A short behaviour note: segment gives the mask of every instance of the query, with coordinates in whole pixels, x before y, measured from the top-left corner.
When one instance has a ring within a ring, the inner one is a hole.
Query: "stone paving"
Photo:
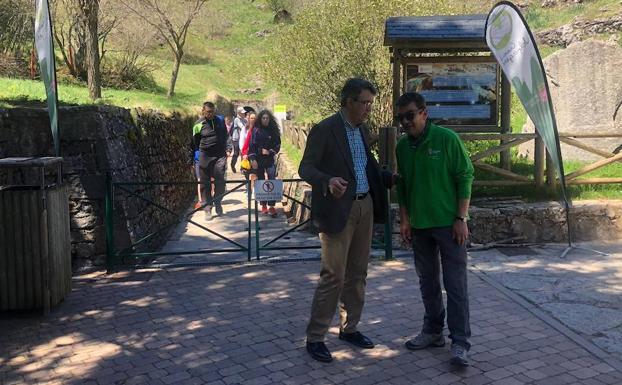
[[[304,332],[319,271],[318,251],[270,252],[262,262],[219,266],[136,270],[111,274],[95,272],[74,277],[72,293],[45,319],[32,314],[0,313],[0,384],[429,384],[496,385],[622,384],[622,363],[616,349],[620,332],[619,291],[622,287],[622,245],[601,246],[613,254],[606,258],[576,250],[560,261],[561,247],[517,249],[508,257],[508,249],[471,253],[469,278],[472,334],[471,367],[459,369],[450,367],[448,347],[410,352],[402,344],[421,329],[423,310],[410,252],[396,253],[403,257],[390,262],[374,259],[370,265],[365,309],[360,329],[378,345],[373,350],[361,350],[338,340],[336,322],[326,340],[336,360],[328,365],[311,360],[304,348]],[[207,222],[197,213],[196,221],[243,239],[244,231],[232,225],[244,225],[243,196],[230,195],[224,207],[231,217]],[[166,246],[167,250],[215,247],[213,242],[184,223]],[[283,219],[260,218],[262,228],[273,235],[289,227]],[[304,246],[318,241],[315,235],[294,231],[286,242]],[[205,257],[183,256],[160,258],[161,263],[205,261]],[[219,255],[208,257],[210,262],[231,261],[232,256]],[[292,254],[309,260],[287,263]],[[246,260],[240,253],[237,261]]]
[[[370,267],[366,307],[360,328],[378,344],[374,350],[359,350],[338,340],[335,325],[326,341],[336,359],[331,365],[312,361],[304,349],[304,330],[319,269],[318,261],[160,270],[144,270],[107,276],[100,272],[74,278],[74,291],[47,319],[3,317],[0,321],[0,383],[140,384],[380,384],[622,384],[622,372],[541,319],[485,280],[480,273],[470,272],[471,309],[473,334],[471,356],[472,366],[463,371],[450,368],[448,348],[440,348],[416,352],[407,351],[402,344],[421,327],[423,309],[411,260],[398,260],[393,262],[374,261]]]
[[[609,354],[619,357],[622,353],[622,245],[618,242],[579,243],[582,248],[573,249],[564,259],[559,258],[566,245],[556,245],[536,246],[519,249],[490,250],[485,252],[471,253],[471,263],[474,267],[539,308]],[[604,255],[591,251],[590,249],[608,253]]]

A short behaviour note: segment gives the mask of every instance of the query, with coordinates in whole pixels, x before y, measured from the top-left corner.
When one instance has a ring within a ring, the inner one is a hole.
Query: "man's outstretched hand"
[[[344,179],[340,177],[334,177],[329,180],[328,188],[331,194],[336,198],[341,198],[345,192],[347,188],[348,182]]]

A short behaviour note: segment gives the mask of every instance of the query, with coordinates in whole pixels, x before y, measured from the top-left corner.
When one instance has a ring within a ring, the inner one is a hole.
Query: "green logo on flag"
[[[495,17],[491,24],[490,33],[491,40],[493,45],[496,49],[501,50],[507,46],[511,39],[513,26],[512,23],[512,18],[507,11],[502,11]]]

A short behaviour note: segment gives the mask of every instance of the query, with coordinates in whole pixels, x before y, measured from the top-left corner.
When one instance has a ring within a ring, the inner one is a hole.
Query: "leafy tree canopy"
[[[324,116],[335,111],[339,105],[339,92],[346,79],[355,76],[363,77],[373,82],[379,89],[371,122],[372,128],[391,123],[391,110],[392,71],[389,49],[383,45],[385,19],[394,16],[417,16],[459,14],[485,12],[490,9],[492,1],[429,0],[323,0],[299,13],[294,24],[281,30],[274,51],[265,64],[266,76],[274,82],[310,115]]]

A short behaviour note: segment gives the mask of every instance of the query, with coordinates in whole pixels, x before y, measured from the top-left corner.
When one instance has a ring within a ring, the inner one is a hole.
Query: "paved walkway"
[[[328,365],[311,360],[304,348],[304,331],[320,267],[318,260],[283,262],[289,252],[273,252],[270,262],[194,268],[145,269],[108,275],[101,272],[74,277],[73,292],[45,320],[32,315],[0,314],[0,384],[293,384],[461,384],[465,385],[566,384],[622,384],[622,367],[617,350],[620,329],[619,296],[622,284],[622,245],[601,246],[613,254],[605,259],[589,253],[573,252],[565,261],[558,258],[560,247],[517,249],[513,256],[504,255],[510,249],[471,253],[470,285],[472,338],[471,367],[457,370],[448,364],[448,347],[411,353],[402,345],[421,329],[423,310],[415,272],[410,257],[388,262],[373,260],[370,266],[365,310],[360,329],[378,345],[374,350],[359,350],[338,340],[336,322],[326,341],[336,360]],[[184,225],[166,247],[171,250],[189,245],[210,248],[214,244]],[[283,219],[260,218],[262,227],[276,233],[288,227]],[[230,226],[235,219],[210,221],[210,228],[221,228],[237,238],[241,232]],[[315,236],[295,231],[287,242],[305,245],[317,241]],[[245,200],[230,196],[224,207],[231,215]],[[192,261],[201,257],[184,255],[159,262]],[[303,251],[298,256],[317,257],[318,251]],[[209,257],[216,261],[232,257],[224,255]]]
[[[215,249],[229,249],[242,247],[251,248],[251,258],[256,261],[257,253],[255,218],[254,210],[252,213],[251,235],[249,244],[248,201],[246,187],[244,186],[226,195],[223,200],[224,216],[215,216],[207,222],[203,211],[198,211],[192,215],[191,220],[231,240],[226,240],[219,236],[189,222],[183,223],[178,226],[173,235],[162,251],[177,252],[192,250]],[[189,264],[243,262],[248,260],[248,251],[235,251],[231,252],[206,255],[192,254],[160,257],[153,263],[160,264]],[[273,218],[264,214],[258,214],[260,247],[282,234],[293,226],[287,224],[287,219],[284,215],[281,203],[277,203],[278,218]],[[319,246],[319,241],[317,235],[302,231],[296,231],[281,238],[270,245],[278,247],[295,246]],[[308,251],[301,250],[288,250],[285,254],[281,251],[265,250],[260,250],[260,258],[269,259],[290,259],[308,257]],[[240,185],[234,181],[245,181],[239,173],[230,176],[231,182],[227,184],[227,189],[232,190]],[[254,208],[254,202],[250,205]],[[238,245],[231,243],[236,241]]]
[[[419,298],[414,270],[410,261],[373,262],[370,267],[366,307],[361,327],[378,345],[374,350],[359,350],[336,339],[337,328],[333,327],[326,342],[337,360],[330,365],[310,360],[304,349],[304,329],[320,263],[314,261],[119,273],[112,276],[100,274],[76,277],[72,294],[45,320],[29,318],[0,320],[0,383],[129,384],[211,383],[216,384],[335,384],[544,384],[622,384],[622,372],[546,322],[524,307],[482,278],[481,273],[470,273],[471,306],[473,336],[472,367],[457,371],[448,365],[449,354],[447,347],[412,353],[403,347],[404,341],[420,329],[423,309]]]
[[[579,244],[582,248],[573,249],[564,259],[559,258],[566,245],[549,245],[524,248],[493,250],[471,254],[471,264],[486,275],[540,309],[547,315],[554,318],[606,353],[615,357],[622,357],[622,244],[600,242]],[[604,255],[591,251],[590,249],[608,253]]]

